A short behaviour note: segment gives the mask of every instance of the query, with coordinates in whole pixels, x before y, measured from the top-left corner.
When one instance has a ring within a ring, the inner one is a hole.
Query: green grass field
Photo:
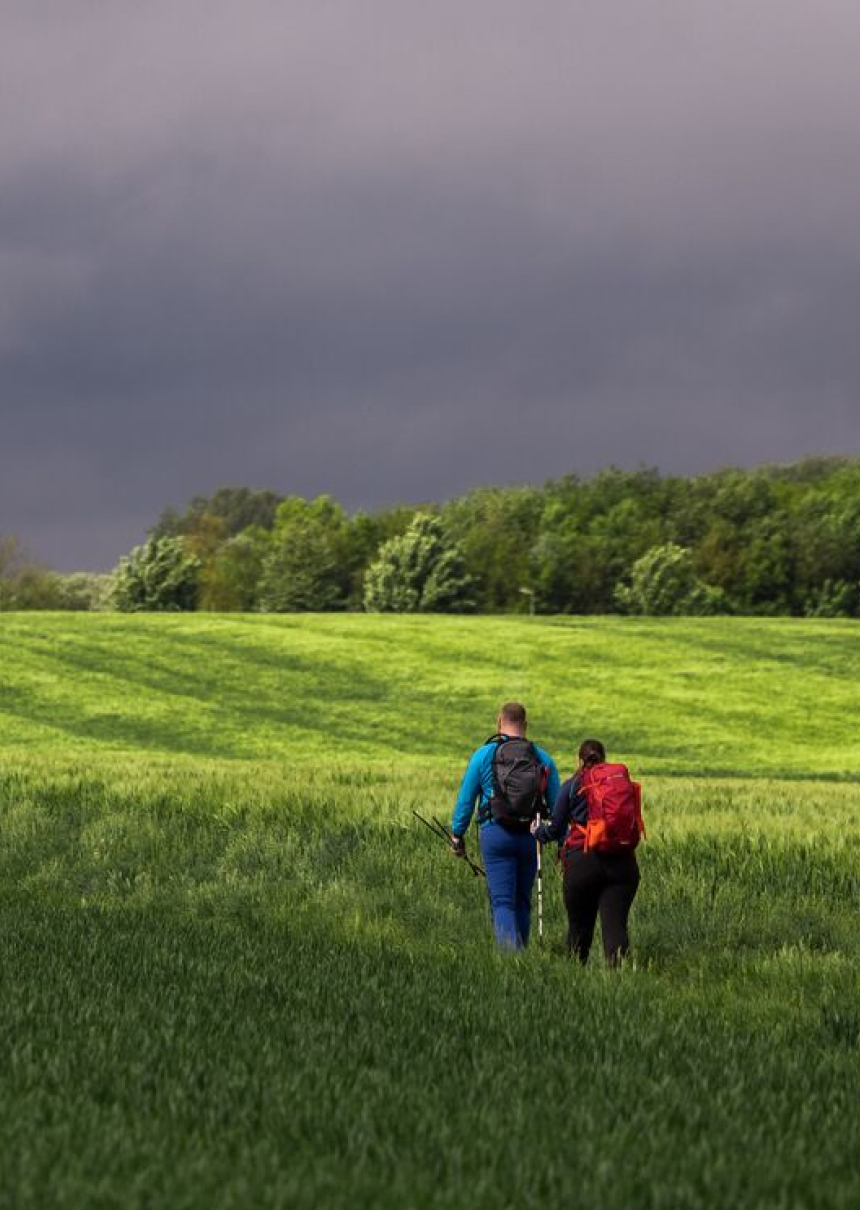
[[[452,1207],[838,1208],[860,1205],[860,815],[858,710],[860,624],[816,621],[32,615],[0,615],[0,1206],[5,1208]],[[525,699],[535,735],[569,772],[578,740],[595,733],[644,780],[649,840],[642,853],[643,884],[632,919],[635,962],[618,974],[572,966],[560,952],[564,926],[557,871],[547,878],[548,944],[511,959],[493,950],[483,888],[412,820],[412,808],[448,816],[466,756],[492,729],[495,706],[506,696]]]

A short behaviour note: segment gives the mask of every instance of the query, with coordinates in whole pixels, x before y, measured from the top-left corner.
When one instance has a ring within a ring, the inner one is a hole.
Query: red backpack
[[[584,837],[584,850],[612,854],[632,852],[646,834],[641,812],[641,786],[631,780],[627,767],[621,764],[602,763],[586,768],[581,776],[579,790],[585,797],[588,809],[587,826],[573,825]]]

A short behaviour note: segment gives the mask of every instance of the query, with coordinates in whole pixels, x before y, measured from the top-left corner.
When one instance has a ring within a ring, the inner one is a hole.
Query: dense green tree
[[[737,588],[737,574],[743,542],[742,531],[722,517],[713,517],[695,549],[694,559],[697,572],[703,580],[721,588],[726,593],[730,594]]]
[[[183,537],[152,537],[144,544],[133,549],[129,556],[121,559],[114,574],[111,598],[113,606],[122,612],[161,611],[176,612],[196,609],[201,565],[199,558],[189,551]]]
[[[760,614],[790,614],[794,568],[794,553],[790,534],[781,518],[774,511],[765,516],[756,520],[745,528],[745,539],[738,563],[738,585],[735,595],[737,608],[744,612]]]
[[[348,609],[357,611],[363,609],[364,591],[364,579],[367,568],[375,559],[380,548],[384,542],[405,532],[414,516],[415,508],[407,506],[397,506],[375,513],[359,512],[350,520],[342,547],[342,560],[348,579],[346,605]]]
[[[197,517],[194,527],[187,529],[183,536],[186,550],[199,560],[197,608],[203,610],[233,609],[239,607],[230,603],[233,597],[225,593],[224,574],[222,555],[231,540],[225,520],[205,511]]]
[[[268,612],[327,611],[345,608],[349,588],[349,523],[343,508],[329,496],[321,496],[312,501],[290,496],[279,505],[275,523],[262,563],[259,599],[261,608]]]
[[[791,529],[796,555],[794,594],[802,612],[817,612],[821,605],[821,593],[825,585],[856,582],[860,577],[860,478],[854,483],[843,474],[800,499],[794,513]]]
[[[661,540],[662,532],[653,473],[639,472],[627,475],[619,471],[608,471],[586,484],[572,477],[546,485],[539,540],[536,551],[538,602],[542,612],[587,613],[612,611],[615,585],[642,553]]]
[[[616,604],[622,612],[632,614],[657,615],[707,615],[726,611],[726,602],[723,592],[703,583],[696,575],[690,551],[673,543],[652,548],[634,563],[629,584],[620,584],[615,591]]]
[[[390,539],[380,550],[378,557],[368,570],[365,582],[365,608],[370,612],[469,612],[474,609],[473,580],[467,571],[462,551],[448,534],[439,518],[427,513],[418,513],[404,535]]]
[[[259,608],[263,566],[271,545],[270,534],[258,527],[252,527],[226,540],[208,559],[201,569],[199,605],[201,610],[251,612]]]
[[[165,510],[151,532],[152,536],[186,536],[194,533],[207,523],[206,519],[214,519],[221,523],[224,539],[234,536],[251,526],[269,530],[273,527],[278,506],[283,497],[272,491],[256,491],[243,487],[225,487],[219,489],[210,496],[197,495],[191,499],[183,512],[170,508]]]
[[[599,578],[599,571],[592,564],[584,537],[572,519],[565,521],[558,518],[555,523],[543,523],[533,549],[533,573],[528,586],[534,593],[535,610],[545,613],[587,612],[595,596],[595,580]]]
[[[480,489],[445,505],[440,513],[446,530],[460,547],[470,575],[474,581],[474,600],[479,611],[518,610],[525,606],[527,593],[536,589],[539,529],[543,504],[541,491],[534,488],[513,488],[509,489]]]
[[[261,560],[257,538],[234,545],[234,539],[245,533],[258,535],[272,529],[277,509],[282,497],[271,491],[254,491],[241,487],[224,487],[209,496],[195,495],[181,513],[171,508],[165,509],[150,536],[183,536],[189,549],[200,561],[198,584],[198,608],[205,610],[249,610],[258,606]]]

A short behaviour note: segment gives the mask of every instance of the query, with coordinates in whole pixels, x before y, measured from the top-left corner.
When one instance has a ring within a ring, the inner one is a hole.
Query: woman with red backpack
[[[629,953],[628,915],[641,878],[634,849],[643,833],[639,786],[631,781],[626,766],[607,763],[604,744],[591,738],[580,745],[578,771],[560,787],[549,822],[531,827],[538,842],[562,841],[563,893],[568,919],[568,944],[570,953],[584,964],[590,952],[596,920],[599,912],[606,963],[616,968]]]

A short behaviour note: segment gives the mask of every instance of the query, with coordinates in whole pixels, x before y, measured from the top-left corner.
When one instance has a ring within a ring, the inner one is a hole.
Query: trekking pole
[[[413,815],[437,836],[447,844],[453,844],[453,838],[451,834],[448,830],[439,820],[434,817],[431,822],[426,819],[413,809]],[[482,868],[472,861],[464,851],[463,857],[472,872],[476,876],[486,876]]]
[[[538,931],[539,943],[543,944],[543,895],[542,872],[542,846],[536,835],[537,857],[538,908]],[[541,816],[539,811],[536,817],[536,821],[539,829],[541,822]]]
[[[452,843],[452,836],[447,830],[438,820],[434,819],[432,823],[426,819],[413,809],[412,814],[438,837],[448,844]],[[481,867],[474,862],[464,852],[463,856],[473,875],[486,877],[485,872]]]
[[[476,863],[464,852],[463,856],[476,876],[482,876],[486,877],[485,872],[481,866]],[[434,816],[433,821],[446,837],[451,844],[453,844],[453,836],[447,827]]]

